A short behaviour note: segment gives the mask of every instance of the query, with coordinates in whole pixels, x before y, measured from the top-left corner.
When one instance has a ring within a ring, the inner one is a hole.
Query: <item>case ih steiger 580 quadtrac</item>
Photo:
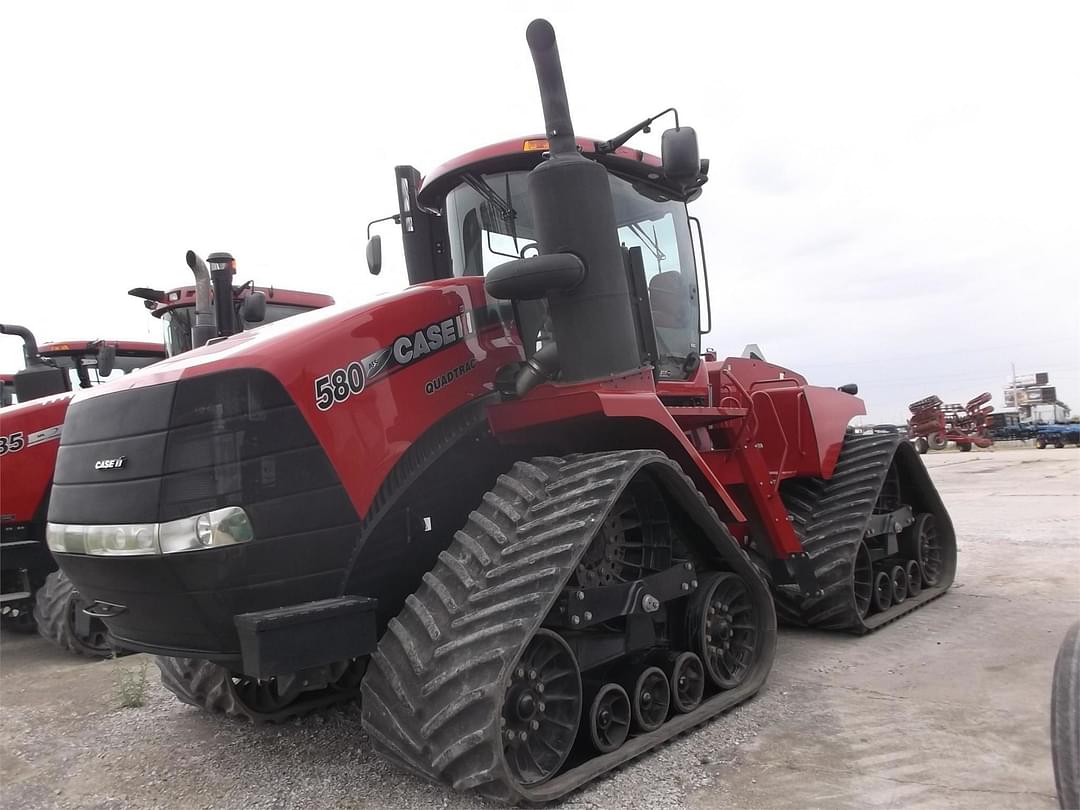
[[[808,385],[800,375],[757,359],[700,356],[698,275],[687,205],[706,179],[693,130],[677,125],[663,135],[663,161],[622,146],[643,124],[607,143],[574,138],[553,30],[538,20],[528,30],[547,126],[546,137],[508,142],[455,159],[423,180],[408,166],[396,171],[410,289],[363,306],[313,313],[166,361],[134,378],[79,396],[64,427],[47,535],[53,552],[122,645],[158,654],[165,684],[188,703],[259,719],[278,719],[362,693],[363,724],[379,751],[416,774],[504,801],[551,800],[757,693],[772,665],[776,635],[767,571],[781,615],[809,625],[865,632],[944,592],[952,580],[956,555],[950,520],[915,451],[898,434],[849,437],[844,428],[864,406],[852,393]]]
[[[328,295],[255,287],[249,282],[233,290],[234,259],[227,254],[212,254],[209,269],[193,253],[189,258],[198,284],[165,292],[140,288],[130,292],[145,300],[153,315],[162,321],[166,345],[141,342],[75,341],[37,345],[31,333],[23,327],[0,325],[0,332],[23,337],[26,367],[11,380],[21,404],[0,411],[0,619],[6,629],[37,632],[66,649],[83,655],[104,656],[113,652],[102,621],[83,612],[86,604],[58,569],[45,543],[45,518],[61,429],[71,398],[71,375],[85,389],[116,371],[129,372],[191,348],[193,323],[200,321],[194,337],[201,342],[229,335],[255,325],[334,303]],[[214,308],[217,301],[226,301],[223,311]]]

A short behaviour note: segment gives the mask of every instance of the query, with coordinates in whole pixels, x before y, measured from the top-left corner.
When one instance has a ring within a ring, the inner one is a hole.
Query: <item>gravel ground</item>
[[[569,797],[562,808],[877,807],[1055,807],[1047,731],[1049,678],[1056,649],[1069,623],[1080,613],[1080,536],[1075,523],[1080,502],[1080,451],[1009,450],[928,455],[927,462],[957,525],[960,545],[959,572],[953,591],[903,620],[863,639],[784,629],[772,677],[759,697]],[[144,656],[89,663],[60,653],[38,638],[4,634],[0,644],[0,807],[19,807],[245,807],[465,808],[485,805],[432,786],[387,766],[373,754],[354,706],[272,727],[256,727],[211,717],[178,703],[157,682],[155,667],[149,664],[145,706],[133,709],[117,708],[120,671],[140,671]]]

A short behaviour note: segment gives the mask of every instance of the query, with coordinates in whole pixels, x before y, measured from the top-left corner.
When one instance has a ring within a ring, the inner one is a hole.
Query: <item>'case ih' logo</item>
[[[102,470],[119,469],[125,466],[127,460],[124,456],[116,458],[104,459],[97,460],[93,468],[96,470]]]

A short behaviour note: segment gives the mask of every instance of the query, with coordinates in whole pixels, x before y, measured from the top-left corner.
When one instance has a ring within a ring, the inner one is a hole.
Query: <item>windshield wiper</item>
[[[667,258],[666,254],[662,251],[659,245],[659,241],[654,226],[652,238],[647,234],[640,224],[634,223],[628,226],[630,231],[647,247],[657,261],[659,271],[661,262]]]
[[[505,200],[481,177],[469,174],[464,174],[462,180],[475,191],[487,202],[494,207],[502,218],[507,222],[512,224],[517,215],[509,200],[510,196],[509,185],[509,176],[507,176],[507,199]]]

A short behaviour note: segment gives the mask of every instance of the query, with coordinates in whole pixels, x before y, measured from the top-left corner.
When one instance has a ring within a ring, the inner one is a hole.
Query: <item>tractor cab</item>
[[[244,331],[266,323],[277,321],[297,314],[332,305],[335,300],[329,295],[268,287],[257,287],[250,282],[233,289],[232,324],[219,333],[219,337]],[[184,286],[167,291],[139,288],[131,290],[128,294],[144,299],[144,306],[161,322],[166,355],[172,357],[193,348],[192,336],[196,309],[196,286]]]
[[[541,136],[506,141],[471,152],[442,165],[422,179],[413,167],[397,167],[400,216],[410,283],[449,277],[484,276],[500,265],[539,254],[537,225],[528,196],[528,174],[544,158],[549,142]],[[643,353],[651,356],[658,380],[686,380],[696,371],[700,349],[700,314],[698,257],[700,234],[696,246],[686,203],[698,196],[705,179],[704,170],[687,187],[668,181],[659,158],[624,146],[605,149],[603,142],[578,138],[578,151],[606,166],[614,205],[618,235],[635,301],[649,312],[638,312],[639,321],[651,322],[655,345],[649,339]],[[527,355],[535,354],[550,337],[550,321],[544,299],[515,302],[515,313]]]
[[[133,341],[67,341],[42,344],[39,351],[42,358],[52,365],[68,372],[70,381],[83,389],[100,383],[117,371],[125,374],[164,359],[166,355],[162,344]]]

